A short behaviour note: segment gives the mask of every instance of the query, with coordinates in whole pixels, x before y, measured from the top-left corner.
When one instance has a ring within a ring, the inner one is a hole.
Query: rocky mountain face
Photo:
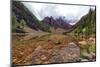
[[[49,27],[47,25],[40,21],[28,10],[28,8],[25,7],[21,2],[16,2],[16,1],[13,1],[12,5],[14,6],[12,7],[12,19],[13,21],[12,22],[13,24],[12,26],[13,26],[14,29],[14,32],[16,32],[16,30],[19,30],[20,29],[22,31],[23,29],[20,26],[22,26],[24,28],[25,26],[28,26],[29,28],[32,28],[34,30],[38,31],[41,30],[41,31],[49,32]],[[21,22],[23,20],[25,24],[21,24],[22,22]],[[17,24],[19,24],[17,25]],[[14,17],[14,18],[13,17]],[[18,31],[17,32],[18,32]],[[25,31],[24,32],[25,32]]]
[[[43,20],[43,22],[47,24],[52,27],[57,28],[61,28],[66,29],[66,30],[71,28],[73,26],[68,23],[71,23],[66,20],[63,19],[65,18],[60,17],[56,19],[55,20],[52,16],[50,17],[45,17]]]
[[[38,30],[38,28],[36,24],[37,21],[38,23],[38,21],[34,15],[25,7],[22,3],[14,1],[12,4],[13,5],[12,9],[13,15],[15,15],[18,22],[20,22],[21,19],[25,19],[23,20],[26,21],[27,25],[28,25],[32,28],[36,30]]]

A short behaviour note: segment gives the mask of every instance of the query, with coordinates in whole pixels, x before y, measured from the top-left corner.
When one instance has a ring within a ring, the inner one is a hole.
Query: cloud
[[[40,3],[27,2],[23,2],[26,7],[40,20],[42,20],[44,17],[49,16],[53,16],[54,18],[58,18],[60,16],[64,16],[65,18],[72,19],[80,19],[83,15],[87,14],[89,10],[91,7],[90,6],[86,6],[74,5],[65,5],[61,4],[63,5],[59,4],[48,4],[44,3],[46,4]]]

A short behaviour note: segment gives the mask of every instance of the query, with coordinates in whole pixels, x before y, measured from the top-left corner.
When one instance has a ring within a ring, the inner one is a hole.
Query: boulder
[[[32,55],[32,63],[35,64],[41,64],[48,61],[49,54],[47,50],[42,48],[41,46],[38,46],[34,51]]]
[[[42,64],[55,63],[60,63],[71,62],[75,62],[79,61],[80,57],[80,50],[79,46],[78,46],[74,43],[68,43],[67,45],[62,47],[61,49],[57,48],[53,48],[49,50],[42,48],[42,46],[38,46],[34,51],[32,54],[32,64]]]
[[[79,61],[80,55],[80,49],[77,45],[73,43],[70,43],[66,45],[66,46],[59,50],[60,49],[54,49],[52,50],[52,54],[53,56],[49,59],[51,63],[59,63],[63,62],[61,63],[66,62],[74,62]],[[52,61],[51,62],[51,60],[52,60]]]

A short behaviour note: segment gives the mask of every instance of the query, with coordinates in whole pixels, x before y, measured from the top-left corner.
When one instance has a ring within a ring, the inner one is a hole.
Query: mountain
[[[22,3],[23,2],[13,1],[12,6],[12,28],[13,28],[12,32],[16,32],[21,33],[19,32],[23,33],[21,32],[27,32],[22,29],[26,26],[37,31],[41,31],[40,30],[44,31],[49,32],[49,27],[41,21],[40,21],[28,10],[29,9],[25,7]],[[21,22],[23,19],[24,23]]]
[[[50,17],[45,17],[43,20],[44,23],[50,26],[56,28],[54,29],[59,28],[66,29],[67,30],[71,28],[73,26],[68,23],[70,22],[66,22],[68,21],[63,19],[65,18],[60,17],[56,19],[55,20],[52,16]]]
[[[89,14],[87,14],[81,18],[75,26],[74,28],[77,27],[75,30],[75,34],[76,32],[79,36],[81,34],[86,36],[87,38],[94,35],[95,37],[96,29],[96,9],[94,9],[94,10],[90,8],[89,12],[87,13]],[[79,26],[78,27],[78,25],[79,25]]]

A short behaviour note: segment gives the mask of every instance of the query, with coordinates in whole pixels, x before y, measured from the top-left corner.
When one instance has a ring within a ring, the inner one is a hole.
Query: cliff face
[[[58,28],[66,29],[66,30],[71,28],[72,26],[72,24],[71,26],[67,20],[63,20],[65,19],[60,17],[56,19],[55,20],[52,16],[50,17],[45,17],[43,20],[45,23],[53,27]]]

